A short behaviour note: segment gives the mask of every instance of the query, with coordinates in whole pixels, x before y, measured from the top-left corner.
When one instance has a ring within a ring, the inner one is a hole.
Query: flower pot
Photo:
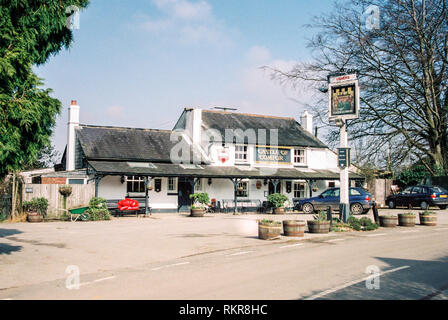
[[[205,214],[206,210],[201,208],[202,209],[191,209],[191,215],[189,216],[194,217],[203,217]]]
[[[437,215],[436,213],[430,214],[419,213],[419,217],[420,225],[429,226],[436,226],[437,224]]]
[[[416,217],[415,215],[399,214],[398,215],[398,221],[400,226],[407,227],[415,227],[416,221]]]
[[[285,208],[283,207],[279,208],[274,208],[274,214],[276,214],[280,215],[285,214]]]
[[[398,218],[396,217],[384,216],[380,216],[380,224],[382,227],[389,228],[393,228],[397,226],[398,222]]]
[[[258,229],[259,239],[266,240],[274,240],[280,238],[282,230],[282,228],[281,224],[261,224],[259,223]]]
[[[311,233],[318,233],[320,234],[329,233],[330,229],[330,221],[321,221],[309,220],[308,222],[307,220],[308,227],[308,231]]]
[[[37,212],[31,211],[32,212],[28,212],[27,217],[28,222],[35,223],[42,222],[43,220],[43,215]]]
[[[284,220],[283,223],[284,235],[288,237],[303,237],[305,231],[306,225],[305,221],[291,220]]]

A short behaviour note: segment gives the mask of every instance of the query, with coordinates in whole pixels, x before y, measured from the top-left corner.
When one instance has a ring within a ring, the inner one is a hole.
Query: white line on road
[[[327,242],[331,242],[329,243],[336,242],[345,241],[345,239],[331,239],[333,240],[324,241]]]
[[[191,262],[182,262],[184,263],[180,263],[168,265],[163,266],[151,269],[152,270],[154,271],[159,270],[164,268],[168,268],[177,266],[186,265],[190,263]]]
[[[288,245],[280,247],[280,249],[287,248],[289,248],[302,246],[305,245],[301,243],[299,244]]]
[[[12,298],[11,298],[4,298],[0,300],[8,301],[13,300]]]
[[[372,276],[370,275],[368,276],[363,278],[359,280],[352,281],[347,283],[325,291],[307,298],[304,300],[314,300],[322,297],[335,292],[346,288],[359,283],[367,280],[371,278]],[[410,266],[403,266],[397,268],[380,273],[378,276],[382,276],[391,273],[410,268]]]
[[[246,251],[244,252],[238,252],[233,254],[227,255],[230,256],[238,256],[248,254],[254,252],[252,251]]]
[[[418,233],[421,231],[417,230],[409,230],[405,231],[400,231],[400,233]]]
[[[80,283],[79,286],[83,286],[88,285],[95,283],[104,281],[109,280],[116,278],[116,276],[111,276],[109,277],[97,279],[89,282]]]
[[[377,237],[387,235],[384,233],[380,233],[382,234],[378,234],[366,235],[366,237]]]

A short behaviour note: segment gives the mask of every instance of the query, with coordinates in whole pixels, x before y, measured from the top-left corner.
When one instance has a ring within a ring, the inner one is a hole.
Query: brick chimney
[[[76,141],[75,132],[75,128],[79,126],[79,112],[80,108],[77,104],[77,100],[72,100],[70,105],[68,109],[69,110],[68,115],[68,131],[67,136],[66,159],[66,170],[71,171],[75,170],[75,147]]]

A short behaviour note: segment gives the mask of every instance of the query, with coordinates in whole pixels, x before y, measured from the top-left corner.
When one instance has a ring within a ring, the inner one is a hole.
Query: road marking
[[[343,289],[367,280],[371,278],[371,275],[368,276],[363,278],[359,280],[352,281],[347,283],[328,290],[324,291],[320,293],[304,299],[305,300],[314,300],[330,294]],[[391,273],[410,268],[410,266],[403,266],[397,268],[380,273],[378,276],[382,276]]]
[[[305,245],[301,243],[299,244],[288,245],[280,247],[280,249],[287,248],[289,248],[302,246]]]
[[[248,254],[254,252],[252,251],[246,251],[244,252],[238,252],[233,254],[227,255],[230,256],[238,256]]]
[[[0,300],[8,301],[13,300],[12,298],[11,298],[4,298]]]
[[[421,231],[417,230],[410,230],[406,231],[400,231],[400,233],[418,233]]]
[[[152,270],[154,271],[162,269],[167,268],[178,266],[185,265],[189,264],[191,262],[182,262],[184,263],[180,263],[168,265],[163,266],[151,269]]]
[[[95,283],[104,281],[109,280],[116,278],[116,276],[111,276],[109,277],[97,279],[89,282],[80,283],[79,286],[83,286],[88,285]]]
[[[366,235],[366,237],[376,237],[386,235],[385,233],[380,233],[382,234],[378,234]]]
[[[336,242],[345,241],[345,239],[331,239],[333,240],[324,241],[327,242],[331,242],[329,243]]]
[[[117,277],[116,276],[112,276],[110,277],[103,278],[95,280],[93,281],[95,282],[100,282],[113,279]]]

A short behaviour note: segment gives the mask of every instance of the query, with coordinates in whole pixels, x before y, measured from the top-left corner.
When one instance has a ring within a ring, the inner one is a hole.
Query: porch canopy
[[[193,187],[199,178],[209,178],[230,179],[234,184],[234,191],[235,211],[237,207],[237,189],[239,182],[244,179],[265,179],[269,180],[276,186],[280,180],[305,180],[311,189],[317,180],[339,180],[340,176],[338,170],[320,170],[304,168],[258,168],[246,166],[241,166],[225,167],[205,165],[162,163],[119,161],[88,161],[88,162],[88,174],[94,174],[96,184],[95,189],[96,197],[98,194],[98,185],[102,177],[107,176],[137,176],[146,177],[146,184],[149,178],[160,177],[182,177],[191,179]],[[350,180],[364,180],[364,177],[356,173],[350,172]],[[148,207],[148,193],[146,187],[146,207]]]

